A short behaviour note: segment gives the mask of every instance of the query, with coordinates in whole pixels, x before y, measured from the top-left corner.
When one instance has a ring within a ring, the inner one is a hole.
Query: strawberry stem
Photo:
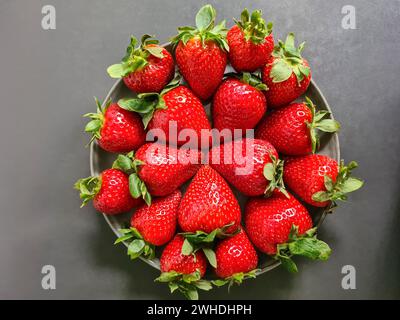
[[[81,208],[84,206],[97,195],[101,188],[102,180],[101,182],[101,177],[96,177],[90,176],[90,177],[79,179],[74,185],[74,189],[80,191],[80,197],[83,201],[82,200]]]
[[[132,261],[140,256],[144,256],[148,260],[154,259],[155,255],[155,246],[152,244],[144,240],[143,237],[137,229],[133,227],[127,229],[120,229],[121,236],[113,243],[116,244],[123,242],[128,244],[127,253],[130,257]]]
[[[335,182],[327,175],[324,176],[324,184],[327,191],[321,191],[317,192],[312,195],[312,199],[319,202],[332,201],[335,206],[337,200],[343,201],[347,201],[347,193],[353,192],[359,189],[363,186],[364,182],[358,178],[351,177],[352,170],[358,167],[358,162],[352,161],[346,166],[343,160],[340,160],[339,171]]]
[[[174,271],[164,272],[157,278],[154,281],[165,283],[168,283],[171,293],[178,291],[182,293],[187,299],[192,300],[198,300],[198,289],[208,291],[212,289],[212,286],[210,282],[206,280],[202,280],[200,273],[198,270],[193,273],[189,274],[184,274]]]
[[[141,42],[141,46],[137,47],[138,40],[133,36],[131,36],[130,43],[126,50],[126,55],[122,59],[121,63],[115,64],[108,67],[107,71],[110,77],[115,78],[121,78],[126,76],[134,72],[142,69],[148,65],[148,57],[152,55],[158,58],[162,58],[164,57],[162,53],[163,48],[159,46],[153,46],[158,44],[160,42],[155,39],[150,39],[154,37],[146,34],[142,36]]]
[[[256,44],[260,44],[264,42],[266,37],[271,34],[273,25],[272,21],[267,24],[262,17],[262,10],[257,10],[253,11],[251,16],[247,8],[245,8],[241,14],[241,20],[234,19],[234,21],[243,32],[245,37],[246,41],[251,41]]]
[[[136,199],[142,197],[145,202],[149,207],[151,204],[152,198],[144,182],[140,178],[138,174],[138,166],[145,164],[138,159],[134,159],[134,152],[132,151],[125,155],[120,154],[114,162],[112,168],[121,170],[122,171],[129,175],[129,190],[132,197]]]
[[[309,230],[302,235],[298,235],[298,226],[292,225],[289,236],[288,242],[281,244],[277,244],[277,253],[273,257],[281,262],[284,268],[293,273],[297,272],[298,270],[296,265],[292,259],[293,256],[297,255],[306,257],[313,260],[320,260],[324,261],[328,259],[331,253],[331,249],[325,242],[318,240],[316,236],[317,228],[313,228]]]
[[[312,119],[311,123],[305,122],[310,131],[310,137],[312,145],[312,153],[315,153],[317,149],[318,151],[320,140],[317,130],[331,133],[339,131],[341,125],[336,120],[332,119],[322,119],[326,116],[331,114],[327,110],[322,110],[316,111],[316,108],[312,100],[305,96],[305,104],[310,110],[312,114]]]
[[[178,27],[178,34],[170,40],[175,48],[179,42],[182,42],[185,46],[189,40],[195,37],[199,37],[204,47],[206,41],[210,40],[215,42],[221,49],[227,52],[229,51],[229,47],[226,39],[227,29],[225,26],[225,20],[221,21],[219,24],[215,25],[216,11],[211,5],[207,4],[200,9],[196,16],[196,27]]]

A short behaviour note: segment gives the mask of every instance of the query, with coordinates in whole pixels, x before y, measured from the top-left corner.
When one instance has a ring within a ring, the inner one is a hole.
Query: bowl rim
[[[321,99],[323,104],[330,115],[331,120],[335,118],[330,107],[325,97],[313,79],[311,79],[309,87],[313,87],[317,94]],[[95,152],[94,147],[95,143],[90,143],[90,154],[89,158],[90,164],[90,174],[93,176],[99,173],[94,167],[94,154]],[[338,134],[336,132],[331,135],[331,139],[333,139],[334,146],[337,152],[337,156],[335,160],[339,162],[341,158],[340,151],[340,146]],[[281,262],[276,260],[272,264],[260,269],[259,268],[255,275],[260,275],[264,273],[272,270],[280,266]],[[117,80],[111,88],[103,101],[103,108],[106,102],[110,99],[116,88],[122,84],[123,80],[122,78]],[[152,259],[152,260],[139,256],[140,259],[149,265],[158,270],[160,270],[159,266],[158,259]],[[109,226],[116,236],[119,237],[120,235],[118,231],[111,222],[108,215],[101,213]],[[318,228],[323,223],[329,211],[329,207],[327,207],[321,215],[320,219],[316,225]],[[162,45],[164,47],[168,47],[171,43],[167,43]],[[126,242],[123,243],[127,246]]]

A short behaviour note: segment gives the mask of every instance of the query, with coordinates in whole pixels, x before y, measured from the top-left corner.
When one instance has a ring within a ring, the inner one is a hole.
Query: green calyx
[[[342,159],[339,166],[339,171],[335,182],[327,175],[324,176],[324,184],[327,191],[321,191],[317,192],[312,195],[312,200],[320,202],[333,201],[334,205],[336,200],[344,201],[348,199],[346,194],[355,191],[359,189],[363,186],[364,182],[357,178],[351,176],[351,171],[359,166],[356,161],[351,161],[346,167]]]
[[[121,63],[115,64],[108,67],[107,71],[111,78],[121,78],[126,76],[133,72],[143,69],[148,63],[148,57],[152,55],[158,58],[163,58],[164,56],[162,52],[163,48],[159,46],[152,46],[157,45],[160,41],[150,38],[154,38],[147,34],[142,37],[140,46],[136,47],[138,40],[133,36],[131,36],[131,40],[129,46],[127,47],[126,54],[122,59]]]
[[[211,266],[215,268],[217,267],[216,255],[212,248],[213,245],[216,238],[222,239],[224,238],[233,236],[240,232],[240,228],[238,228],[232,233],[227,233],[227,230],[235,224],[233,222],[221,227],[223,228],[218,228],[209,233],[201,231],[180,233],[185,239],[182,248],[182,255],[194,255],[198,250],[202,250],[204,253]]]
[[[220,287],[225,285],[228,284],[228,292],[233,285],[238,285],[242,284],[243,281],[247,279],[252,279],[256,278],[256,273],[261,269],[255,269],[246,273],[240,272],[241,273],[236,273],[229,277],[223,279],[219,279],[211,281],[214,286]]]
[[[111,99],[107,101],[104,110],[100,101],[95,97],[94,97],[97,108],[97,112],[95,113],[88,113],[83,115],[83,117],[86,117],[91,119],[87,124],[85,127],[85,132],[89,132],[92,136],[88,144],[88,145],[92,143],[95,139],[100,139],[101,137],[100,131],[101,131],[104,121],[104,116],[105,112],[111,103]]]
[[[145,241],[139,231],[136,228],[132,227],[127,229],[120,229],[121,236],[113,243],[116,244],[123,242],[127,242],[128,244],[127,253],[129,257],[133,260],[141,256],[151,260],[155,257],[155,246]]]
[[[101,177],[86,177],[88,178],[83,178],[78,180],[74,185],[74,189],[80,191],[80,197],[82,200],[81,208],[86,205],[89,201],[93,199],[99,191],[100,191],[102,182],[101,181]]]
[[[199,37],[204,47],[206,41],[210,40],[216,42],[220,48],[227,52],[229,51],[229,47],[226,39],[226,35],[228,30],[225,26],[225,19],[216,25],[215,24],[216,15],[216,11],[209,3],[200,9],[196,16],[196,27],[190,27],[190,26],[178,28],[178,35],[171,39],[172,44],[176,46],[181,40],[185,46],[189,40],[195,37]]]
[[[283,169],[284,161],[276,158],[274,155],[270,154],[270,157],[272,162],[266,163],[263,169],[263,174],[265,178],[269,181],[269,183],[264,193],[266,197],[270,197],[275,189],[276,189],[283,193],[287,198],[290,198],[285,188],[283,177]]]
[[[225,77],[229,78],[230,77],[236,78],[242,82],[248,84],[261,91],[267,91],[268,89],[267,85],[262,82],[260,72],[248,73],[250,72],[236,73],[232,73],[234,72],[225,74]]]
[[[273,56],[278,59],[274,60],[270,74],[273,82],[277,83],[285,81],[294,73],[296,76],[298,84],[300,85],[301,81],[306,78],[310,75],[310,67],[303,65],[303,59],[301,53],[304,48],[305,42],[301,43],[297,49],[295,46],[294,40],[295,38],[294,33],[289,33],[284,44],[280,39],[278,44],[274,49]]]
[[[208,291],[212,289],[212,285],[209,281],[201,279],[201,276],[199,271],[189,274],[184,274],[174,271],[169,272],[163,272],[155,281],[164,283],[168,283],[171,293],[178,291],[182,293],[187,299],[192,300],[198,300],[198,289]]]
[[[129,190],[132,197],[136,199],[142,197],[145,202],[149,207],[151,204],[152,198],[144,182],[139,178],[138,171],[138,166],[145,164],[139,160],[134,158],[134,152],[132,151],[125,155],[120,154],[114,162],[112,168],[121,170],[122,171],[129,175]]]
[[[340,128],[340,124],[336,120],[330,119],[322,119],[326,116],[330,114],[328,111],[323,110],[317,111],[313,102],[307,96],[305,105],[309,108],[312,114],[312,123],[307,122],[306,124],[310,131],[310,135],[312,146],[312,153],[315,153],[319,146],[319,136],[317,130],[330,133],[337,132]]]
[[[118,101],[118,105],[122,108],[126,110],[136,112],[142,117],[142,121],[145,129],[146,129],[156,110],[161,109],[166,109],[167,107],[163,98],[166,93],[180,85],[181,77],[177,72],[174,78],[160,93],[143,93],[138,95],[134,98],[123,98]]]
[[[313,228],[309,230],[303,235],[298,235],[298,226],[292,225],[289,236],[288,242],[281,244],[277,244],[277,252],[274,258],[280,261],[285,269],[286,269],[290,272],[294,273],[298,271],[297,267],[292,258],[294,256],[302,256],[314,260],[320,260],[324,261],[328,259],[331,253],[330,247],[324,242],[320,240],[316,237],[317,228]]]
[[[239,26],[239,28],[243,31],[246,41],[251,41],[256,44],[259,44],[265,42],[265,38],[272,33],[273,22],[266,23],[262,16],[262,10],[257,10],[253,11],[251,15],[246,7],[241,14],[241,20],[239,21],[234,18],[234,22]]]

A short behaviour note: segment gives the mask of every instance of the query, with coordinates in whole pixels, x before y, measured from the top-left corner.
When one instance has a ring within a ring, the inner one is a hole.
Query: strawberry
[[[211,127],[204,108],[201,102],[187,87],[179,85],[180,79],[178,75],[160,94],[156,93],[139,94],[137,98],[122,99],[118,101],[119,106],[130,111],[135,111],[141,114],[144,125],[150,130],[154,130],[155,134],[158,135],[160,141],[168,141],[173,144],[182,145],[186,143],[196,143],[196,147],[200,146],[201,129],[208,131]],[[194,141],[180,139],[176,140],[175,136],[170,136],[170,125],[174,122],[176,123],[178,139],[180,133],[186,129],[190,129],[196,132],[198,139]]]
[[[346,193],[352,192],[362,187],[363,181],[357,178],[350,177],[352,170],[358,166],[356,162],[352,161],[346,167],[342,159],[340,166],[335,160],[323,155],[314,154],[305,156],[289,158],[285,164],[283,177],[285,182],[291,190],[307,203],[319,207],[324,207],[338,200],[347,200]]]
[[[294,41],[294,34],[289,32],[285,42],[279,41],[279,45],[275,47],[274,51],[263,69],[262,77],[264,82],[268,88],[266,94],[268,106],[272,108],[283,106],[288,104],[302,95],[307,89],[311,80],[311,71],[308,63],[306,59],[302,58],[301,53],[304,47],[304,42],[297,48],[295,48]]]
[[[229,60],[234,69],[238,72],[253,72],[257,69],[263,67],[272,53],[274,48],[274,39],[272,33],[272,22],[266,24],[264,19],[262,17],[262,10],[256,10],[250,15],[246,8],[241,14],[241,20],[239,21],[235,20],[236,25],[231,28],[227,34],[227,39],[229,47]]]
[[[115,169],[107,169],[101,173],[98,177],[91,177],[80,179],[75,183],[74,188],[80,191],[80,197],[83,201],[81,207],[87,204],[88,201],[93,200],[94,208],[98,211],[109,215],[113,215],[129,211],[142,202],[140,199],[134,199],[129,192],[129,185],[128,176],[122,171]]]
[[[127,49],[127,52],[121,63],[110,66],[107,71],[112,78],[122,78],[127,87],[136,93],[155,92],[160,92],[174,76],[174,60],[170,53],[164,48],[158,45],[158,40],[151,39],[152,37],[146,34],[142,38],[140,47],[136,48],[137,39],[132,36],[131,41]]]
[[[160,267],[162,274],[154,281],[164,282],[168,283],[171,291],[171,293],[177,290],[184,294],[188,299],[197,300],[198,296],[197,289],[205,290],[209,290],[212,288],[210,282],[200,279],[204,276],[207,266],[206,259],[203,252],[199,251],[191,255],[184,255],[181,253],[184,239],[181,235],[176,235],[172,241],[165,247],[160,260]]]
[[[181,198],[181,192],[177,190],[165,198],[158,198],[149,206],[143,205],[135,211],[131,219],[131,227],[128,229],[123,229],[119,230],[122,235],[115,242],[115,244],[125,241],[129,241],[129,244],[127,252],[131,259],[134,259],[142,255],[149,259],[153,259],[155,256],[155,250],[154,246],[160,246],[165,244],[173,238],[176,230],[177,215],[177,211]]]
[[[246,205],[245,214],[245,222],[246,230],[253,244],[261,251],[269,255],[273,255],[275,259],[280,260],[285,268],[292,272],[297,272],[297,268],[291,258],[294,255],[301,255],[312,259],[327,260],[331,252],[329,245],[315,238],[316,228],[312,228],[312,220],[308,212],[304,206],[291,195],[287,197],[278,192],[274,192],[272,196],[268,198],[251,198]]]
[[[217,263],[216,274],[220,279],[213,281],[213,284],[220,286],[229,283],[229,286],[236,284],[241,284],[244,279],[251,278],[255,278],[256,274],[256,269],[258,262],[258,257],[256,251],[247,236],[243,228],[240,232],[232,237],[229,237],[219,242],[215,249]]]
[[[178,148],[173,146],[169,146],[159,143],[148,143],[139,148],[135,155],[132,151],[126,155],[119,155],[113,165],[113,167],[124,171],[129,174],[129,186],[133,197],[136,198],[142,197],[149,206],[151,202],[151,195],[156,196],[165,196],[173,192],[194,175],[200,167],[201,161],[202,153],[196,150],[192,150],[185,148]]]
[[[214,124],[214,128],[219,130],[228,129],[232,131],[235,129],[247,130],[245,129],[253,129],[261,119],[265,113],[267,108],[265,97],[261,90],[265,90],[266,86],[254,76],[248,73],[244,73],[241,79],[231,77],[227,78],[219,87],[215,94],[213,99],[212,110]]]
[[[293,103],[287,106],[275,110],[261,121],[257,127],[255,136],[259,139],[266,140],[272,143],[279,153],[287,155],[305,155],[311,153],[315,153],[319,146],[319,138],[317,130],[328,132],[335,132],[339,130],[340,124],[336,121],[332,119],[322,119],[330,113],[327,111],[320,111],[316,112],[314,104],[310,99],[306,97],[306,103]]]
[[[175,47],[175,56],[177,64],[182,74],[196,95],[202,99],[206,100],[211,97],[222,80],[225,70],[227,62],[227,53],[229,49],[226,39],[227,30],[224,21],[215,26],[216,10],[210,5],[205,5],[199,11],[196,16],[196,28],[192,27],[182,27],[178,28],[179,34],[173,38],[172,43]]]
[[[186,192],[183,197],[178,210],[178,222],[181,228],[185,232],[190,232],[195,233],[199,231],[210,233],[220,230],[230,233],[234,232],[240,224],[241,214],[238,202],[225,180],[213,169],[209,166],[202,166],[195,176],[192,180]],[[229,228],[224,229],[227,225]]]
[[[92,134],[91,142],[96,138],[101,148],[109,152],[118,153],[135,150],[141,146],[145,141],[146,135],[139,115],[133,112],[130,112],[121,108],[115,103],[107,102],[105,108],[103,109],[100,102],[95,98],[97,109],[97,113],[88,113],[83,116],[92,119],[85,127],[85,131]]]
[[[275,189],[285,192],[282,178],[283,166],[283,161],[279,160],[277,151],[269,142],[257,139],[247,138],[228,142],[223,145],[216,146],[211,149],[209,157],[210,166],[219,172],[223,177],[243,194],[249,196],[255,196],[265,194],[268,196]]]

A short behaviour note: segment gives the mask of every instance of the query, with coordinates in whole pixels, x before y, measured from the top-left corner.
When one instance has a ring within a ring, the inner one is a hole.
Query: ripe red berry
[[[227,39],[229,47],[229,60],[234,69],[238,72],[253,72],[264,66],[272,53],[274,48],[274,39],[272,33],[272,23],[266,24],[264,18],[263,20],[261,10],[256,10],[250,15],[247,9],[242,12],[240,21],[235,20],[236,24],[229,31],[227,35]]]
[[[173,78],[174,72],[174,61],[170,53],[165,48],[158,46],[158,41],[153,39],[148,35],[143,35],[140,48],[136,48],[137,40],[136,38],[132,36],[130,44],[127,49],[127,53],[121,63],[110,66],[107,70],[110,76],[114,78],[122,78],[127,87],[136,93],[155,92],[160,92],[168,83]]]
[[[101,148],[109,152],[118,153],[125,153],[139,148],[145,141],[146,136],[142,122],[140,117],[137,113],[128,111],[121,108],[115,103],[108,102],[103,110],[100,103],[96,98],[97,109],[97,113],[90,113],[83,115],[92,119],[85,127],[85,131],[91,133],[92,137],[91,142],[96,138]]]
[[[262,75],[263,81],[268,87],[266,94],[268,106],[272,108],[279,107],[286,105],[298,98],[307,90],[311,80],[311,70],[307,61],[301,57],[301,53],[304,47],[304,43],[300,44],[299,48],[295,48],[294,43],[294,34],[290,32],[284,44],[281,40],[264,67]]]
[[[210,5],[206,5],[199,10],[196,17],[196,28],[192,27],[179,28],[179,34],[173,39],[172,43],[176,46],[175,55],[176,61],[180,71],[187,82],[195,94],[201,99],[206,100],[211,97],[222,80],[225,70],[227,62],[227,53],[229,49],[226,39],[226,35],[225,20],[215,27],[216,10]]]
[[[83,201],[82,206],[84,206],[88,201],[93,200],[94,208],[98,211],[109,215],[113,215],[130,211],[134,207],[142,203],[142,199],[135,199],[130,195],[128,176],[122,171],[115,169],[107,169],[101,173],[99,177],[90,177],[78,180],[75,184],[75,189],[80,190],[80,196]]]

